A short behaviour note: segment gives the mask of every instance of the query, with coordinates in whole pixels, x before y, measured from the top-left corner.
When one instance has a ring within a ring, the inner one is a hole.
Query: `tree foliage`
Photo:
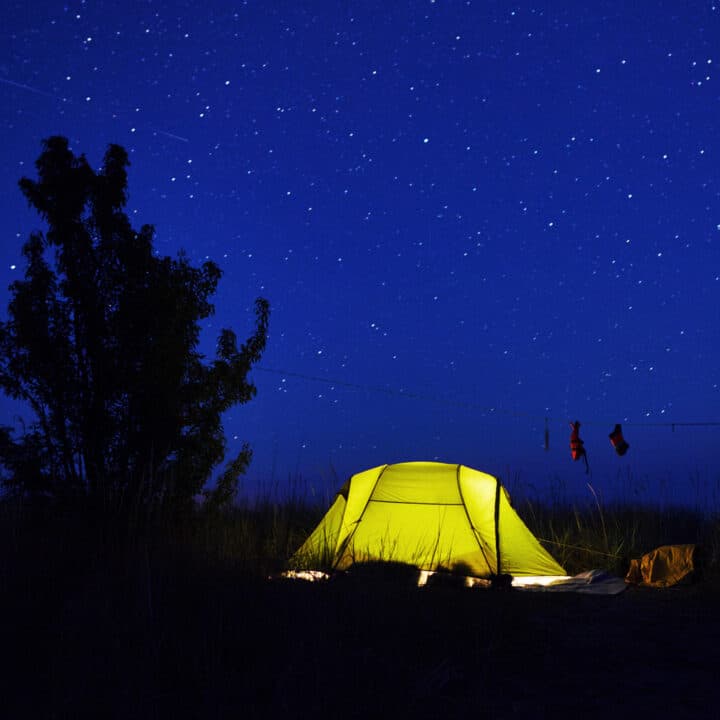
[[[22,248],[26,263],[25,278],[12,283],[7,322],[0,322],[0,387],[10,396],[28,403],[35,417],[17,438],[8,427],[0,428],[0,460],[6,469],[2,481],[6,489],[25,494],[89,499],[107,508],[120,510],[188,504],[197,493],[204,492],[208,501],[221,504],[232,498],[252,453],[247,445],[227,464],[211,490],[203,490],[227,450],[220,416],[233,405],[248,402],[256,393],[247,375],[266,345],[269,311],[268,301],[257,298],[255,331],[240,347],[232,330],[221,330],[215,359],[208,363],[198,351],[200,323],[215,311],[211,301],[222,273],[212,261],[194,268],[182,252],[176,259],[158,256],[153,249],[154,229],[148,225],[135,232],[126,215],[128,155],[121,146],[109,145],[100,171],[95,173],[83,156],[76,157],[63,137],[50,137],[36,163],[38,180],[21,179],[20,190],[48,225],[45,233],[33,232]]]

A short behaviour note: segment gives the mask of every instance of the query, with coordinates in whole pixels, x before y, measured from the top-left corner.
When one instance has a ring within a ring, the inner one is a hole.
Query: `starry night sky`
[[[720,135],[718,131],[720,2],[558,2],[516,3],[445,0],[180,2],[11,2],[5,5],[0,70],[3,133],[0,196],[0,303],[5,314],[9,283],[23,272],[20,245],[42,222],[27,207],[16,185],[22,175],[33,177],[42,139],[60,133],[96,167],[109,143],[120,143],[131,153],[129,214],[134,225],[155,224],[159,253],[174,255],[183,247],[196,265],[209,257],[223,268],[214,317],[204,330],[203,349],[210,357],[219,328],[229,325],[244,339],[252,330],[254,297],[262,294],[272,302],[271,331],[264,360],[252,374],[259,394],[225,418],[230,450],[249,440],[256,454],[243,486],[246,492],[298,482],[306,491],[325,494],[352,473],[381,463],[425,459],[462,463],[499,475],[512,487],[545,495],[593,487],[605,497],[713,499],[718,491],[720,427],[671,427],[671,423],[720,421]],[[592,474],[570,460],[568,421],[580,419]],[[623,459],[615,456],[606,435],[620,421],[631,449]],[[6,423],[18,409],[5,401]],[[549,451],[542,447],[548,417]]]

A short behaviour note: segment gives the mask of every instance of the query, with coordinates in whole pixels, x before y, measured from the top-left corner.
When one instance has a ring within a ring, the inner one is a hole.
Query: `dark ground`
[[[296,718],[466,717],[499,718],[716,717],[720,645],[719,586],[707,582],[665,590],[631,589],[616,597],[443,587],[417,589],[401,582],[344,580],[315,585],[298,581],[243,579],[230,573],[156,572],[149,562],[96,567],[93,572],[33,573],[6,581],[2,601],[2,718]]]

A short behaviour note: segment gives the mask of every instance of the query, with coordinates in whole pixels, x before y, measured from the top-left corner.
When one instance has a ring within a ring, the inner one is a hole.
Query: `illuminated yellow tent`
[[[516,576],[565,576],[565,571],[540,544],[511,506],[507,493],[496,478],[465,466],[433,462],[409,462],[375,467],[352,476],[340,490],[328,512],[291,560],[291,565],[297,568],[331,567],[344,570],[356,562],[383,561],[405,563],[423,570],[449,570],[484,578],[505,574]]]

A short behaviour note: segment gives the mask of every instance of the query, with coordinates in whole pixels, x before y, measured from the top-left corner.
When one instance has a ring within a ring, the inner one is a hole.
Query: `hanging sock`
[[[614,430],[609,435],[610,441],[618,456],[623,456],[629,448],[629,444],[625,440],[622,434],[621,425],[616,423]]]
[[[575,423],[569,423],[572,430],[570,440],[570,444],[571,454],[573,461],[577,461],[582,458],[584,461],[587,475],[589,472],[589,465],[586,450],[585,450],[583,441],[579,438],[579,431],[580,425],[579,421],[575,421]]]

